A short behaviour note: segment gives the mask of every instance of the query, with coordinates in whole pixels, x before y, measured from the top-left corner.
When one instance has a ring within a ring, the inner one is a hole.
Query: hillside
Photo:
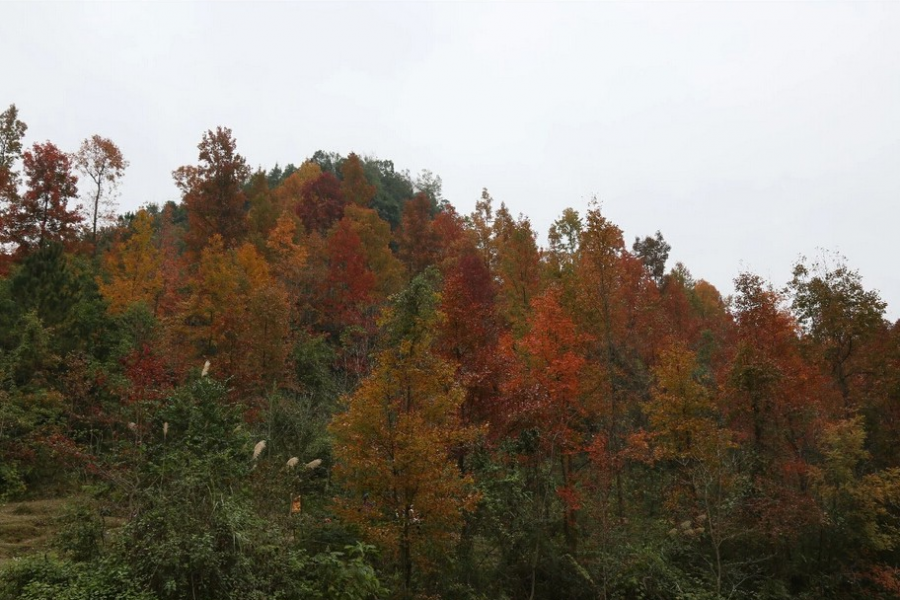
[[[461,215],[442,195],[440,178],[427,173],[416,179],[377,158],[320,152],[294,167],[251,170],[230,128],[204,132],[195,162],[173,172],[182,199],[110,216],[114,187],[129,165],[113,141],[94,136],[72,155],[47,142],[24,147],[25,126],[12,106],[0,116],[0,487],[0,598],[211,598],[648,598],[898,598],[900,587],[900,325],[886,320],[886,303],[845,260],[832,254],[798,262],[788,282],[770,282],[751,272],[738,272],[731,298],[681,264],[669,264],[670,245],[660,231],[629,243],[596,203],[583,213],[563,209],[540,247],[530,221],[485,191],[472,214]]]

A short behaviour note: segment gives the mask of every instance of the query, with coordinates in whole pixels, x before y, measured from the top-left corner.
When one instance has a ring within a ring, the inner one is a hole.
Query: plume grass
[[[252,456],[252,460],[257,460],[261,453],[265,450],[266,446],[266,440],[260,440],[254,447]]]

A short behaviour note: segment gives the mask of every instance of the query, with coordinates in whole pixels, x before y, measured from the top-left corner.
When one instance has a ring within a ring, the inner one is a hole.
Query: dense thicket
[[[667,265],[670,247],[659,231],[629,245],[597,205],[562,212],[542,249],[530,222],[484,194],[471,215],[460,215],[441,197],[440,179],[426,172],[414,180],[387,161],[320,152],[298,166],[252,172],[226,127],[203,134],[197,162],[174,172],[184,202],[144,208],[107,225],[97,215],[99,184],[85,187],[87,212],[75,210],[79,182],[70,157],[48,142],[23,151],[24,126],[13,106],[0,116],[0,238],[5,245],[0,283],[0,499],[66,495],[78,498],[51,554],[0,564],[0,598],[776,598],[897,598],[900,594],[900,327],[885,320],[886,304],[836,256],[800,262],[783,288],[741,272],[728,299],[681,264]],[[127,163],[111,141],[94,136],[117,162],[116,183]]]

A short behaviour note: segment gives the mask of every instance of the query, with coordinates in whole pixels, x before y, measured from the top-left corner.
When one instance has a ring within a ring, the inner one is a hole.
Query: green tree
[[[793,294],[792,308],[805,333],[820,350],[825,361],[848,409],[852,407],[853,382],[866,370],[865,362],[858,359],[864,352],[864,345],[885,329],[884,315],[886,304],[875,290],[865,290],[859,272],[849,268],[840,256],[835,267],[829,267],[824,259],[809,266],[802,262],[797,264],[789,288]]]
[[[633,247],[633,251],[640,259],[651,276],[658,285],[661,285],[665,274],[665,266],[671,247],[664,239],[660,231],[657,231],[654,237],[647,236],[644,239],[636,238]]]
[[[22,148],[22,140],[27,130],[27,125],[18,119],[18,110],[13,103],[2,113],[0,113],[0,168],[12,169],[13,163],[21,156]]]
[[[112,350],[116,339],[114,325],[106,315],[106,308],[88,265],[83,261],[65,254],[61,245],[49,242],[28,256],[10,278],[10,297],[13,303],[12,312],[14,319],[32,311],[45,327],[52,332],[51,345],[60,357],[74,351],[81,351],[93,356],[104,357]]]
[[[364,159],[363,169],[367,178],[376,188],[376,193],[371,205],[385,221],[391,224],[392,229],[396,229],[400,225],[404,202],[413,197],[415,192],[409,178],[408,173],[396,171],[393,162],[388,160],[379,160],[371,157]]]
[[[22,140],[27,130],[27,125],[18,119],[18,110],[13,103],[7,110],[0,114],[0,202],[12,202],[17,195],[18,175],[13,169],[14,163],[21,156],[22,148]],[[3,211],[0,209],[0,229],[7,227],[3,219]]]
[[[561,277],[572,273],[577,261],[577,256],[583,224],[578,212],[570,208],[566,208],[558,219],[552,223],[548,233],[549,246],[547,256],[551,274],[557,277]]]
[[[203,378],[177,391],[154,421],[155,436],[143,447],[144,461],[138,472],[140,494],[135,516],[125,529],[127,558],[160,598],[219,598],[233,593],[252,568],[249,545],[252,529],[260,524],[255,520],[243,487],[253,465],[253,440],[242,426],[238,411],[224,402],[225,387],[211,379]]]

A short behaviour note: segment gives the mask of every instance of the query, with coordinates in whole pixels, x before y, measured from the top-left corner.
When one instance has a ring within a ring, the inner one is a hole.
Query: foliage
[[[196,166],[183,166],[173,172],[173,177],[184,196],[183,200],[187,210],[190,227],[188,231],[187,241],[189,248],[198,254],[213,235],[219,235],[227,249],[235,246],[241,239],[246,227],[244,216],[245,195],[241,187],[250,174],[244,158],[236,152],[236,142],[230,129],[219,127],[214,131],[210,130],[205,133],[198,147],[200,164]]]
[[[104,535],[104,523],[96,508],[87,503],[78,503],[68,507],[67,511],[60,519],[60,526],[57,531],[54,546],[59,552],[77,562],[83,562],[99,556]]]
[[[472,440],[475,431],[460,424],[458,415],[463,393],[453,382],[452,367],[432,352],[432,326],[439,316],[436,311],[437,299],[432,283],[424,276],[419,276],[395,300],[393,309],[383,322],[390,348],[379,353],[375,370],[349,399],[346,412],[337,416],[331,428],[335,441],[336,466],[335,476],[349,492],[339,500],[339,514],[346,520],[360,526],[364,536],[381,548],[394,562],[404,591],[412,588],[414,566],[426,572],[437,567],[437,561],[449,548],[462,523],[462,513],[472,507],[471,478],[460,474],[453,457],[453,451]]]
[[[154,205],[104,222],[101,208],[127,165],[113,142],[94,135],[72,156],[47,141],[23,153],[25,128],[14,105],[0,114],[0,402],[0,499],[77,495],[84,501],[74,505],[40,555],[0,566],[0,598],[556,598],[822,598],[900,598],[900,325],[885,321],[886,304],[842,258],[800,262],[784,289],[752,273],[739,273],[730,299],[680,263],[667,267],[671,247],[659,232],[626,245],[622,232],[593,201],[582,214],[567,208],[551,226],[543,249],[529,219],[483,192],[470,216],[460,216],[442,194],[440,177],[424,170],[414,179],[385,159],[321,152],[295,165],[252,172],[227,127],[203,133],[196,163],[174,172],[183,201]],[[75,206],[77,165],[91,222],[86,228]]]
[[[163,280],[160,270],[160,253],[153,241],[153,228],[151,218],[146,210],[140,210],[131,222],[128,240],[118,243],[106,256],[106,269],[109,274],[109,283],[102,280],[98,282],[102,294],[109,304],[109,312],[120,313],[136,302],[142,302],[150,309],[155,311],[159,296],[162,292]]]
[[[114,197],[117,186],[129,164],[116,144],[111,140],[98,135],[94,135],[83,141],[78,150],[72,157],[76,168],[93,183],[94,188],[88,199],[88,219],[91,224],[92,240],[96,245],[98,222],[102,223],[112,221],[114,217]]]
[[[69,202],[77,197],[77,177],[72,172],[71,159],[51,142],[41,143],[35,143],[32,149],[23,153],[23,166],[26,183],[26,191],[21,197],[17,195],[9,199],[8,205],[0,214],[0,222],[4,226],[0,230],[0,243],[10,243],[16,245],[20,254],[31,252],[49,242],[55,242],[70,246],[74,243],[83,218],[79,213],[79,207],[69,207]]]
[[[657,231],[654,237],[647,236],[642,240],[637,237],[633,245],[633,249],[637,257],[641,259],[651,276],[659,285],[662,281],[665,271],[665,265],[671,247],[664,239],[661,232]]]
[[[128,568],[113,561],[100,561],[86,564],[72,563],[46,557],[35,556],[14,561],[0,568],[0,600],[158,600],[156,595],[144,589]]]
[[[5,169],[11,169],[15,160],[21,155],[22,149],[22,140],[27,130],[27,125],[18,118],[18,110],[13,103],[2,113],[0,113],[0,168]]]

